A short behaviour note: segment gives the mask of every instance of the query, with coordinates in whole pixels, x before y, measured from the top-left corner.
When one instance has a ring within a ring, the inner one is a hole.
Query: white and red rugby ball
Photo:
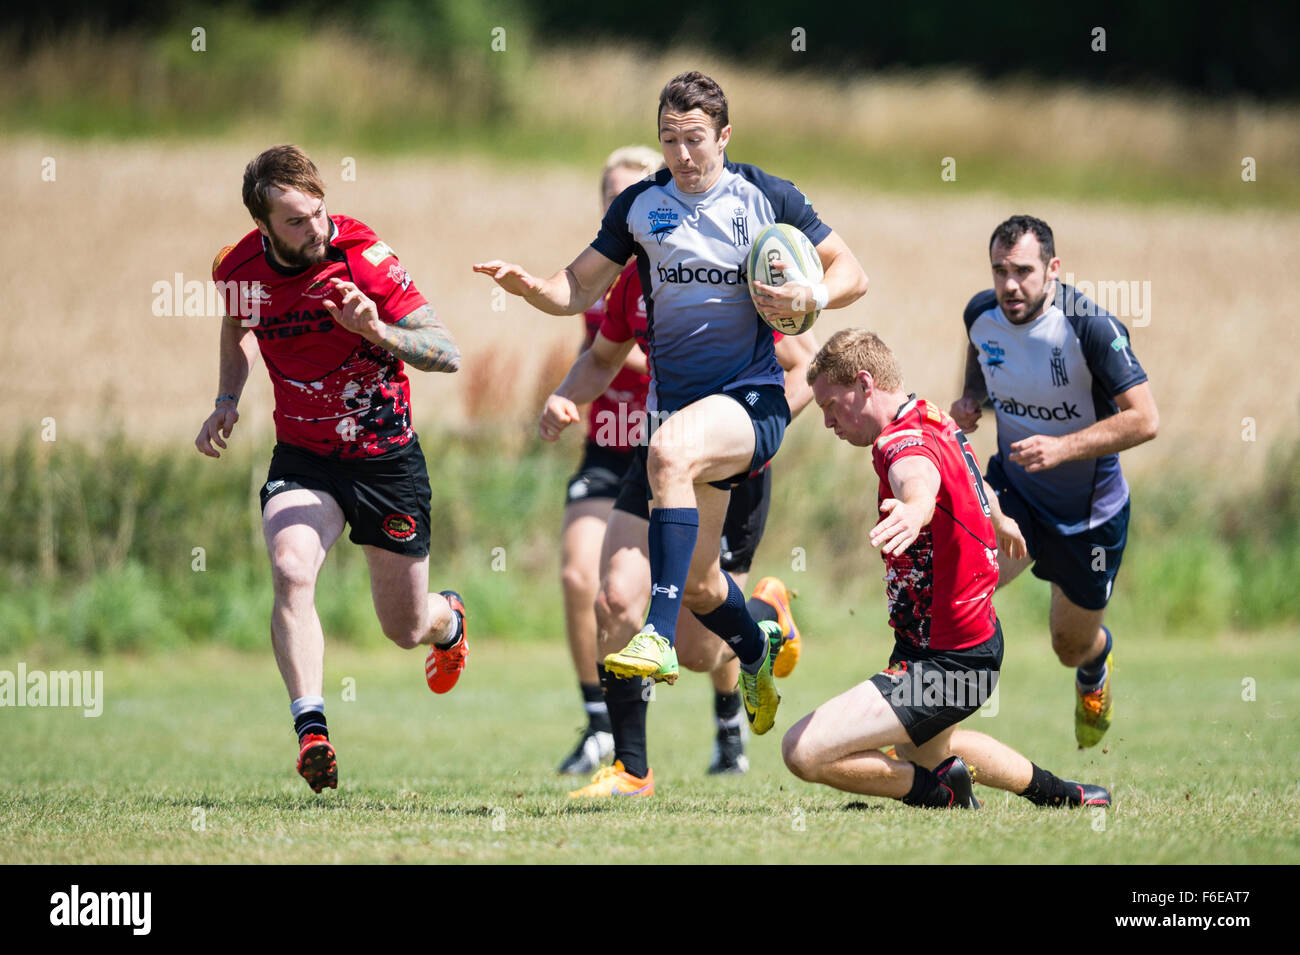
[[[777,223],[765,227],[759,232],[752,245],[747,263],[748,281],[751,298],[755,296],[755,281],[772,286],[784,285],[789,278],[783,271],[770,269],[770,263],[778,260],[797,269],[803,284],[819,283],[824,275],[820,257],[807,237],[794,226],[784,223]],[[811,329],[820,312],[809,294],[808,304],[813,308],[802,316],[793,318],[768,319],[760,314],[773,329],[786,335],[798,335]]]

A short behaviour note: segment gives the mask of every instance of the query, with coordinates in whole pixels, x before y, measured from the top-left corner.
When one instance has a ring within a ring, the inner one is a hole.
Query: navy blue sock
[[[675,625],[681,605],[681,593],[684,588],[698,532],[698,510],[694,508],[655,508],[650,514],[648,542],[652,582],[652,592],[646,625],[673,644],[675,637]]]
[[[696,613],[697,619],[707,628],[722,638],[735,652],[742,666],[752,667],[761,663],[767,650],[767,639],[747,610],[744,595],[730,575],[723,571],[728,584],[728,596],[719,607],[704,614]]]
[[[768,620],[775,623],[779,621],[778,611],[776,607],[764,600],[752,596],[746,603],[746,608],[752,618],[757,622]]]
[[[1106,637],[1105,646],[1096,659],[1091,662],[1077,668],[1076,677],[1078,684],[1083,687],[1098,687],[1102,683],[1105,663],[1113,647],[1113,640],[1109,629],[1103,625],[1102,629]]]

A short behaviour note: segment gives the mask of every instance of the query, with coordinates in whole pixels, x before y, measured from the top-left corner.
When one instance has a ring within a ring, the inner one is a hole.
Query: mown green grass
[[[1101,749],[1078,753],[1072,739],[1070,678],[1048,651],[1044,621],[1004,617],[1009,643],[996,718],[972,717],[971,727],[996,735],[1059,774],[1108,785],[1117,799],[1110,812],[1043,810],[989,789],[981,813],[931,813],[801,783],[779,762],[780,733],[810,708],[879,668],[888,649],[878,624],[844,614],[807,634],[805,659],[787,682],[776,731],[749,744],[754,769],[744,778],[714,779],[704,774],[711,743],[710,694],[705,678],[687,675],[676,687],[661,687],[650,715],[650,750],[658,791],[652,799],[576,805],[564,797],[572,783],[551,774],[582,718],[566,652],[560,643],[512,645],[479,630],[462,684],[444,698],[427,693],[418,657],[368,641],[364,649],[329,647],[326,663],[327,710],[341,765],[341,789],[316,796],[293,774],[294,744],[284,694],[269,651],[251,654],[215,648],[91,660],[63,653],[0,657],[0,669],[103,667],[106,706],[97,720],[68,709],[0,709],[7,768],[0,783],[0,863],[684,862],[997,863],[1295,863],[1300,860],[1298,782],[1277,768],[1298,750],[1300,670],[1292,631],[1189,641],[1135,633],[1117,645],[1117,722]],[[355,701],[341,701],[343,680],[354,679]],[[1246,679],[1254,680],[1254,701],[1242,699]]]

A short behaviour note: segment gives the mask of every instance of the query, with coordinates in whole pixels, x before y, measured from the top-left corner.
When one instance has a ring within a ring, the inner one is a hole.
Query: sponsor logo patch
[[[394,251],[383,241],[377,241],[363,251],[362,255],[368,262],[377,267],[386,258],[395,255]]]
[[[404,542],[410,540],[416,535],[417,527],[415,520],[412,516],[398,513],[394,513],[385,517],[381,523],[381,530],[394,541]]]
[[[705,265],[697,266],[688,263],[667,268],[661,265],[655,267],[659,283],[725,285],[729,286],[744,285],[748,284],[747,269],[743,264],[736,269],[722,269]]]
[[[1043,405],[1027,405],[1014,398],[991,395],[997,409],[1003,413],[1018,417],[1025,417],[1035,420],[1046,420],[1065,421],[1082,417],[1077,405],[1068,401],[1063,401],[1058,405],[1051,407]]]
[[[303,296],[322,300],[327,297],[333,288],[328,279],[320,279],[308,286]]]
[[[404,291],[410,284],[411,280],[409,275],[405,269],[399,264],[394,264],[389,267],[388,274],[389,278]]]

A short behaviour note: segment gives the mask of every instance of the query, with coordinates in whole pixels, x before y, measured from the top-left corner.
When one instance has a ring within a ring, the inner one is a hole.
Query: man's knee
[[[1051,630],[1052,647],[1062,665],[1073,667],[1077,667],[1089,662],[1090,652],[1098,631],[1097,627],[1082,630],[1053,626]]]
[[[573,561],[563,567],[561,573],[561,582],[564,593],[581,597],[587,595],[595,595],[599,585],[597,574],[589,567]]]
[[[652,443],[647,454],[647,475],[652,487],[660,487],[665,484],[692,480],[692,470],[693,462],[686,448],[679,446],[665,446]]]
[[[427,631],[414,626],[381,622],[384,634],[389,640],[402,649],[412,649],[420,644]]]
[[[273,549],[271,556],[273,583],[276,594],[280,596],[311,594],[314,590],[319,565],[315,554],[289,543],[279,543]]]
[[[815,749],[807,738],[800,725],[795,725],[784,735],[782,742],[782,756],[786,766],[793,775],[805,781],[816,782],[820,761],[817,756]]]

